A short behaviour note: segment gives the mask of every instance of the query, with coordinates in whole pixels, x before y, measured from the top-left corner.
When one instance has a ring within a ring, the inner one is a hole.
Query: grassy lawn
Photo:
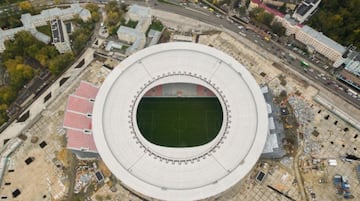
[[[164,27],[160,21],[158,20],[156,20],[151,23],[153,24],[151,24],[149,29],[153,29],[158,31],[162,31]]]
[[[40,32],[45,34],[51,37],[52,37],[51,29],[49,24],[46,25],[37,27],[36,29]]]
[[[124,26],[131,27],[131,28],[135,28],[138,23],[138,21],[135,21],[129,20],[128,23],[124,24]]]
[[[221,106],[217,98],[153,98],[146,97],[140,101],[137,113],[137,122],[142,135],[149,141],[160,146],[175,147],[190,147],[199,146],[207,143],[216,137],[220,129],[223,119]]]

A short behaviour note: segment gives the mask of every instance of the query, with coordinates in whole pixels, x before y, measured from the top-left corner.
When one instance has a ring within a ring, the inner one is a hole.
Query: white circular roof
[[[233,58],[218,50],[207,46],[191,43],[166,43],[146,48],[132,55],[120,63],[108,76],[97,94],[92,117],[93,135],[100,155],[110,170],[127,186],[140,193],[153,198],[165,200],[194,200],[201,199],[216,195],[228,189],[238,182],[250,171],[262,152],[265,143],[268,125],[266,105],[258,84],[247,70]],[[198,147],[174,148],[163,147],[148,142],[141,134],[137,126],[136,115],[137,106],[141,98],[148,90],[157,85],[168,83],[190,83],[202,85],[212,90],[218,98],[222,106],[223,112],[223,123],[219,133],[211,142]]]

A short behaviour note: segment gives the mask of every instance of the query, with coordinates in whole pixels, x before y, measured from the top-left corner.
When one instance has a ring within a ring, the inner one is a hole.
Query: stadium
[[[243,179],[256,163],[264,147],[268,130],[268,124],[266,103],[258,85],[250,73],[243,66],[230,56],[216,49],[203,45],[179,42],[162,44],[149,47],[138,52],[125,59],[111,72],[102,85],[96,97],[92,117],[92,130],[97,149],[102,159],[115,176],[126,186],[143,197],[164,200],[196,200],[219,196]]]

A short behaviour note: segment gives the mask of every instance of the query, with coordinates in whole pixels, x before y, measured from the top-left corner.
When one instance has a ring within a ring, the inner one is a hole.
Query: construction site
[[[252,73],[259,85],[266,85],[274,96],[273,102],[278,108],[274,116],[283,124],[283,132],[278,140],[284,153],[281,157],[260,159],[257,164],[244,180],[237,184],[216,200],[252,200],[256,201],[287,200],[330,200],[360,199],[360,163],[357,159],[360,155],[358,148],[360,148],[359,131],[343,117],[331,110],[324,100],[338,101],[341,106],[341,100],[317,87],[300,75],[293,72],[279,61],[277,57],[266,52],[257,46],[238,35],[217,31],[199,37],[199,43],[211,46],[232,56],[245,66]],[[124,186],[107,168],[101,159],[83,160],[78,158],[66,148],[66,131],[63,127],[64,116],[68,96],[74,93],[83,80],[99,87],[111,70],[102,64],[109,63],[116,67],[118,61],[95,57],[89,65],[83,68],[80,74],[70,82],[66,82],[63,86],[63,90],[41,113],[38,119],[18,137],[9,142],[1,156],[7,160],[7,165],[1,180],[0,194],[1,199],[17,201],[30,200],[142,200],[140,196],[135,194]],[[355,114],[360,112],[349,107]]]

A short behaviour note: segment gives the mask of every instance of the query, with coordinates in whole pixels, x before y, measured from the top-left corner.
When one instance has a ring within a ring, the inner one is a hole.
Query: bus
[[[350,89],[347,89],[348,94],[353,96],[357,97],[358,94],[356,94],[358,93],[353,90],[349,88]]]
[[[309,67],[309,64],[307,63],[308,62],[302,61],[300,62],[301,66],[305,67]]]

